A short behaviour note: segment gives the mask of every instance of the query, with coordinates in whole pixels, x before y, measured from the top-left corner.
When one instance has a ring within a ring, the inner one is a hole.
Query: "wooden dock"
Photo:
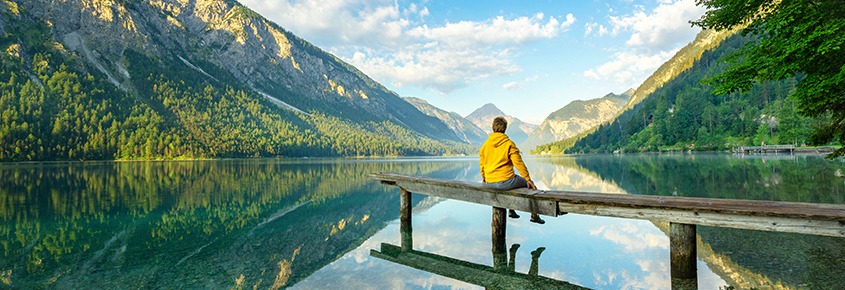
[[[673,279],[696,279],[696,225],[712,226],[841,237],[845,237],[845,205],[786,202],[663,196],[613,194],[564,191],[531,190],[526,188],[503,191],[488,188],[479,183],[469,183],[457,181],[388,173],[372,173],[369,177],[385,184],[400,187],[401,197],[401,225],[403,229],[402,246],[403,251],[412,250],[411,223],[411,192],[493,206],[492,236],[496,245],[496,239],[504,239],[506,209],[513,209],[555,217],[564,212],[613,217],[670,222],[670,249],[671,275]]]
[[[401,247],[382,243],[380,251],[371,250],[369,255],[385,260],[446,277],[491,289],[588,289],[566,282],[557,280],[534,274],[526,274],[518,273],[508,268],[507,258],[495,260],[493,267],[460,260],[435,254],[412,250],[403,251]]]
[[[764,146],[745,146],[735,147],[733,150],[734,153],[748,154],[755,153],[759,153],[763,154],[770,153],[794,153],[795,149],[795,145],[766,145]]]

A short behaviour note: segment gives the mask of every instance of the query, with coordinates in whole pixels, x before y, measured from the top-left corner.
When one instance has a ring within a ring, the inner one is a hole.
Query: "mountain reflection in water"
[[[381,243],[400,244],[398,190],[367,179],[370,172],[388,172],[479,182],[477,157],[458,158],[315,159],[305,160],[272,159],[158,162],[42,163],[0,164],[0,288],[190,288],[399,289],[477,289],[474,285],[369,257],[370,249],[380,249]],[[663,155],[626,155],[547,156],[527,158],[528,167],[541,189],[829,203],[845,204],[845,180],[836,176],[835,171],[845,172],[844,163],[812,157],[777,156],[742,158],[725,154]],[[572,214],[546,220],[546,225],[529,224],[527,216],[507,223],[508,246],[519,243],[523,252],[516,255],[516,273],[531,272],[531,250],[546,247],[537,263],[538,275],[588,288],[611,289],[669,289],[669,247],[665,223]],[[731,285],[739,288],[764,287],[827,289],[843,289],[844,239],[699,226],[699,287],[706,290]],[[414,195],[414,250],[453,258],[481,265],[493,266],[490,241],[491,207]]]
[[[549,170],[575,169],[589,176],[586,180],[601,180],[604,184],[599,186],[620,188],[622,193],[656,195],[822,203],[845,204],[845,179],[840,178],[844,166],[842,160],[830,161],[817,156],[785,155],[672,154],[638,154],[634,155],[595,155],[576,158],[539,158],[540,162],[552,165]],[[698,226],[700,240],[698,257],[730,284],[741,289],[773,286],[778,288],[845,289],[845,268],[841,267],[845,261],[845,239],[808,235]],[[570,184],[566,190],[593,191],[597,186],[589,184]],[[668,223],[655,223],[664,233],[668,233]]]
[[[129,162],[0,164],[0,241],[4,250],[0,260],[0,284],[17,288],[204,288],[278,288],[290,286],[356,247],[399,215],[394,209],[399,197],[367,178],[366,173],[384,171],[453,178],[467,167],[459,162],[423,162],[396,160],[373,162],[328,159],[311,161],[261,159],[243,160],[165,162]]]

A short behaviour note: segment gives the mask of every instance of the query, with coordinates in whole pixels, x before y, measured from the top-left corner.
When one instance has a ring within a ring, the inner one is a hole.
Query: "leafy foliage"
[[[768,0],[742,1],[717,0],[699,0],[697,4],[706,6],[709,11],[693,24],[704,28],[717,29],[727,29],[748,24],[742,34],[755,37],[755,41],[748,43],[725,59],[733,65],[728,70],[707,79],[708,83],[716,85],[715,93],[719,94],[737,91],[748,91],[757,83],[773,80],[784,80],[800,75],[805,76],[795,89],[794,98],[798,100],[798,109],[804,116],[815,117],[831,116],[829,120],[815,130],[814,140],[819,143],[827,143],[835,138],[841,139],[845,130],[845,2],[838,0],[815,1],[797,0],[772,1]],[[841,156],[845,149],[839,149],[830,157]]]

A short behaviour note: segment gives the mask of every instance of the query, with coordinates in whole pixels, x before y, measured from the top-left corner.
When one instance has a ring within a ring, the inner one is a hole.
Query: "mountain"
[[[716,31],[714,30],[703,30],[697,34],[695,39],[690,43],[681,49],[671,58],[663,64],[638,87],[628,102],[619,113],[628,110],[639,104],[657,89],[661,87],[667,82],[673,79],[683,72],[692,67],[695,62],[699,59],[704,52],[712,49],[720,45],[724,40],[738,32],[741,28],[737,28],[733,30]]]
[[[466,116],[466,119],[470,121],[483,130],[487,134],[493,133],[491,127],[494,117],[504,116],[508,122],[506,133],[513,142],[519,144],[526,140],[532,131],[537,128],[537,125],[529,124],[522,121],[514,117],[507,115],[491,103],[488,103]]]
[[[573,145],[577,141],[591,134],[600,128],[620,119],[621,115],[632,111],[635,107],[639,105],[657,89],[663,87],[665,83],[669,81],[693,66],[705,51],[718,47],[722,41],[733,35],[742,28],[738,28],[733,30],[725,31],[703,30],[697,34],[695,39],[690,43],[682,48],[671,58],[663,64],[638,87],[623,108],[617,112],[614,117],[602,123],[566,139],[538,146],[531,152],[540,153],[562,153]]]
[[[80,1],[17,0],[0,2],[0,48],[3,52],[3,66],[0,79],[4,97],[0,102],[0,111],[11,111],[0,124],[0,161],[38,160],[123,159],[282,156],[325,156],[462,154],[472,151],[448,126],[436,118],[426,115],[352,66],[314,46],[234,1],[226,0],[164,1],[122,1],[102,0]]]
[[[422,112],[428,115],[439,119],[452,129],[457,136],[464,142],[477,145],[482,145],[486,139],[488,134],[473,123],[454,112],[448,112],[434,106],[419,98],[407,97],[404,99],[413,105]]]
[[[580,100],[573,101],[562,108],[550,114],[537,129],[535,129],[519,147],[528,150],[533,150],[536,146],[561,140],[574,136],[581,132],[601,123],[613,117],[628,101],[635,91],[632,88],[620,95],[610,93],[601,98],[584,101]]]
[[[731,65],[721,60],[755,40],[736,33],[694,59],[691,67],[668,81],[648,95],[642,102],[613,120],[600,126],[593,132],[573,141],[568,148],[543,145],[538,147],[537,151],[555,153],[562,149],[572,152],[615,152],[706,151],[724,151],[736,146],[767,144],[800,144],[811,141],[812,127],[829,121],[829,115],[811,118],[800,115],[796,100],[790,97],[796,86],[802,80],[802,76],[786,78],[782,80],[757,83],[746,92],[739,92],[723,95],[714,95],[711,86],[702,85],[701,81],[719,74]]]

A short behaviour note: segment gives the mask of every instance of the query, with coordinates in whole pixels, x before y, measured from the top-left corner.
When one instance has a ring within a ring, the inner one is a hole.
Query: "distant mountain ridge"
[[[458,137],[465,142],[472,144],[479,145],[483,144],[487,137],[487,133],[486,133],[472,122],[454,112],[448,112],[438,108],[421,99],[412,97],[405,97],[404,99],[413,105],[422,112],[430,116],[438,118],[451,128]]]
[[[518,146],[524,150],[533,150],[536,146],[561,140],[574,136],[613,117],[628,101],[634,93],[634,89],[630,89],[619,95],[610,93],[601,98],[584,101],[580,100],[573,101],[562,108],[552,113],[545,119],[541,125],[530,134],[526,140]]]
[[[671,58],[663,64],[638,87],[625,105],[611,118],[576,135],[563,140],[540,145],[531,150],[534,153],[561,153],[566,149],[571,147],[574,143],[599,129],[600,126],[613,122],[621,115],[633,109],[642,102],[653,92],[669,81],[693,66],[695,62],[704,52],[717,46],[723,41],[737,32],[740,28],[736,28],[738,29],[727,31],[703,30],[697,34],[695,39],[690,43],[682,48]]]
[[[695,39],[687,45],[682,48],[671,58],[663,64],[642,83],[637,88],[627,104],[622,108],[621,113],[632,108],[643,101],[647,97],[658,88],[684,71],[692,67],[695,61],[706,51],[716,47],[723,41],[734,34],[742,28],[738,28],[733,30],[718,31],[712,30],[703,30],[697,34]]]
[[[500,116],[505,117],[508,122],[508,126],[506,132],[508,136],[514,143],[519,144],[526,140],[532,131],[537,128],[537,125],[526,123],[512,116],[508,115],[503,112],[492,103],[488,103],[477,109],[465,117],[470,121],[483,130],[488,134],[492,133],[492,122],[494,118]]]
[[[801,76],[757,83],[746,92],[718,95],[713,93],[713,87],[701,86],[701,81],[724,71],[729,67],[729,63],[720,60],[756,40],[736,34],[721,42],[719,46],[705,52],[697,59],[692,67],[664,84],[632,110],[624,113],[617,119],[574,143],[567,152],[597,153],[604,152],[693,151],[724,151],[733,147],[764,144],[801,144],[811,136],[810,124],[821,124],[829,121],[823,116],[812,118],[800,115],[795,99],[790,97],[796,87],[802,80]]]

